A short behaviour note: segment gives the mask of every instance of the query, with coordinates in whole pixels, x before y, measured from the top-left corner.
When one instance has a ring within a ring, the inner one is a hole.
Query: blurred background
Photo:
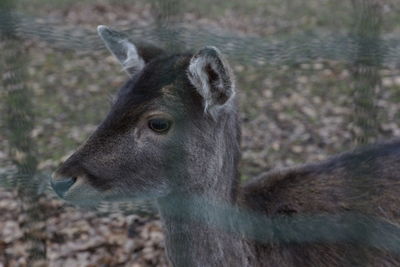
[[[228,58],[236,75],[242,122],[242,181],[266,170],[322,160],[331,155],[367,144],[392,139],[400,135],[400,7],[395,0],[245,0],[215,1],[207,0],[100,0],[0,0],[0,266],[168,266],[164,254],[163,236],[160,221],[151,208],[130,203],[105,203],[97,210],[87,210],[62,203],[48,188],[48,179],[53,170],[86,139],[108,112],[111,97],[127,78],[120,66],[106,50],[97,36],[96,25],[104,24],[125,32],[134,41],[147,41],[173,52],[199,49],[206,45],[216,45]]]

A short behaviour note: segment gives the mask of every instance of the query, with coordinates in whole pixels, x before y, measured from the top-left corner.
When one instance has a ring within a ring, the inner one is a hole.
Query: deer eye
[[[156,118],[154,119],[150,119],[148,122],[148,127],[152,130],[157,133],[164,133],[166,132],[170,129],[171,123],[170,121],[166,119]]]

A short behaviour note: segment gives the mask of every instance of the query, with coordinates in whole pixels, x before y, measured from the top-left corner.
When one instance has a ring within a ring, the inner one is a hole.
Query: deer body
[[[129,198],[151,199],[156,200],[165,229],[167,254],[173,266],[400,266],[400,232],[396,226],[400,222],[399,201],[400,180],[399,176],[400,142],[389,143],[338,156],[321,163],[265,173],[243,185],[239,185],[240,129],[233,77],[228,65],[216,47],[207,47],[193,54],[167,55],[159,48],[135,46],[123,35],[101,25],[98,30],[107,47],[117,58],[131,77],[119,91],[117,99],[108,116],[86,143],[79,149],[57,170],[52,179],[53,188],[63,199],[81,204],[92,204],[102,200]]]

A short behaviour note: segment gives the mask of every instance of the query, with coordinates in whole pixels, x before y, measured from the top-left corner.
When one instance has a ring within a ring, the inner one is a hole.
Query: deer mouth
[[[52,176],[50,180],[50,184],[57,196],[64,200],[73,202],[77,199],[84,199],[84,197],[92,196],[110,189],[109,184],[104,182],[105,179],[96,176],[89,173],[73,176],[66,175],[56,171]]]
[[[99,191],[101,191],[102,192],[111,190],[112,186],[110,184],[110,179],[106,179],[100,176],[92,174],[93,173],[87,172],[86,171],[85,177],[87,178],[85,179],[88,184]]]

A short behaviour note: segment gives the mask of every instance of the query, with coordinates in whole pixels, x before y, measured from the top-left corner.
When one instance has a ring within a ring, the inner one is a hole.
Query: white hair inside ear
[[[215,118],[219,110],[229,103],[235,94],[234,83],[234,79],[229,66],[219,50],[215,47],[211,46],[207,46],[196,53],[191,60],[188,69],[188,78],[196,89],[200,96],[202,96],[204,105],[204,110]]]
[[[143,69],[145,65],[145,61],[139,56],[136,46],[132,43],[125,39],[121,41],[123,46],[127,47],[126,48],[127,53],[126,58],[121,64],[122,64],[124,70],[131,74],[131,73],[135,73],[138,72]]]
[[[198,93],[203,97],[204,101],[204,109],[208,111],[208,106],[210,103],[212,99],[211,98],[211,92],[210,87],[209,78],[207,74],[204,70],[206,66],[207,62],[204,57],[199,57],[195,58],[192,58],[192,59],[189,66],[189,74],[190,72],[189,78],[190,80],[197,89]]]

